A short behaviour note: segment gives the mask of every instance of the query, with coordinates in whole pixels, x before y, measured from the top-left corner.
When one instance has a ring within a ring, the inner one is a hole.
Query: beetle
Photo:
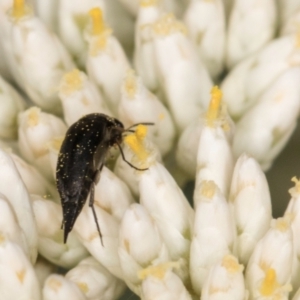
[[[140,171],[146,171],[147,169],[141,169],[136,167],[126,160],[120,144],[123,142],[123,134],[127,132],[133,132],[132,128],[140,124],[147,125],[153,125],[153,123],[144,123],[134,124],[126,130],[120,121],[104,114],[98,113],[93,113],[84,116],[72,125],[70,127],[67,132],[60,149],[57,163],[56,174],[56,183],[58,191],[60,195],[63,213],[62,229],[64,230],[64,243],[66,243],[69,234],[86,201],[90,193],[89,206],[91,207],[96,225],[100,238],[103,247],[102,236],[94,207],[94,195],[95,187],[99,180],[101,171],[105,163],[106,157],[110,148],[116,145],[119,149],[123,160],[133,168]]]

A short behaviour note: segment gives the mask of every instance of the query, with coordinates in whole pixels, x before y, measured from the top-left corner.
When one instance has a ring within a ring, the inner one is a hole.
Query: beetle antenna
[[[132,125],[124,131],[128,131],[130,129],[139,125],[152,126],[156,124],[152,122],[144,122],[142,123],[137,123]]]
[[[147,168],[142,168],[142,169],[137,167],[133,165],[127,160],[126,159],[123,151],[119,143],[116,143],[118,146],[123,160],[130,166],[135,169],[139,171],[145,171],[149,169]]]

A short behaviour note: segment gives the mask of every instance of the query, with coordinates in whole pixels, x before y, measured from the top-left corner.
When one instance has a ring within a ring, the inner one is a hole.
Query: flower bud
[[[99,299],[103,300],[118,299],[123,292],[125,288],[125,284],[121,281],[112,275],[111,273],[92,257],[87,257],[80,262],[77,266],[72,269],[66,274],[66,278],[76,284],[84,294],[88,300],[94,300]]]
[[[32,107],[19,115],[19,148],[22,155],[28,161],[34,164],[45,177],[53,182],[52,170],[50,164],[49,156],[47,147],[49,142],[54,138],[65,134],[67,128],[60,118],[53,115],[42,112],[38,107]]]
[[[32,196],[34,213],[39,235],[38,238],[38,247],[39,253],[53,263],[65,268],[70,268],[75,266],[81,259],[85,258],[88,254],[86,250],[76,237],[73,232],[71,232],[66,244],[63,243],[63,230],[61,229],[62,219],[62,213],[60,205],[49,200],[45,200],[38,196]]]
[[[77,300],[87,300],[87,299],[76,284],[62,276],[63,275],[51,274],[47,279],[44,285],[43,290],[43,300],[64,300],[68,299]]]
[[[195,195],[195,204],[196,210],[190,254],[190,273],[193,287],[196,293],[199,295],[210,268],[211,267],[222,259],[224,255],[229,254],[233,251],[233,247],[236,236],[233,219],[227,201],[216,184],[212,181],[204,181],[197,185],[194,193]]]
[[[101,95],[94,84],[90,81],[84,72],[81,72],[77,69],[75,69],[70,72],[65,74],[62,79],[59,88],[59,96],[62,102],[64,117],[67,125],[70,126],[77,121],[83,116],[90,113],[103,113],[108,115],[112,115]]]
[[[173,122],[169,113],[165,106],[161,103],[155,95],[148,91],[146,87],[143,84],[140,78],[134,75],[133,71],[128,71],[122,85],[121,101],[119,107],[119,116],[126,127],[136,124],[145,122],[149,123],[153,123],[153,126],[148,126],[149,137],[158,147],[163,156],[167,154],[172,148],[175,136],[175,128]]]
[[[250,300],[257,299],[288,299],[288,295],[292,288],[290,284],[292,271],[293,255],[293,249],[292,232],[288,219],[280,218],[272,221],[271,227],[265,235],[256,245],[249,261],[246,272],[246,284],[250,294]]]
[[[198,0],[192,0],[190,3],[185,13],[184,20],[187,26],[190,36],[197,48],[199,54],[201,58],[212,78],[216,79],[220,75],[224,68],[225,48],[225,40],[226,36],[225,31],[225,18],[223,1],[221,0],[212,1]]]

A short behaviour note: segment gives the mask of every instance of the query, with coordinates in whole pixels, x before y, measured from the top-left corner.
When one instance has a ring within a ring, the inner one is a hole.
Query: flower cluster
[[[271,198],[265,174],[288,141],[296,127],[300,108],[300,0],[74,0],[0,0],[0,300],[118,300],[127,288],[143,300],[247,300],[300,300],[300,181],[294,176],[289,205],[281,218],[273,219]],[[88,200],[77,219],[65,245],[63,241],[61,202],[55,185],[58,154],[68,127],[85,115],[94,112],[116,117],[127,127],[140,123],[154,123],[153,127],[140,125],[123,137],[123,154],[130,163],[143,171],[131,167],[112,147],[95,189],[94,206],[103,237],[102,245]],[[193,198],[188,200],[182,191],[188,181],[195,182]]]

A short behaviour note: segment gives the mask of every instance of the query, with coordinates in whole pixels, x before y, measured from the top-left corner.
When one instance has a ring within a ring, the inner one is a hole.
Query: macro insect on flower
[[[116,119],[100,113],[93,113],[85,116],[80,119],[71,126],[67,132],[61,147],[58,160],[56,174],[56,181],[61,200],[63,211],[63,218],[62,227],[64,230],[64,243],[66,243],[68,235],[72,228],[85,203],[88,196],[90,193],[89,206],[91,207],[102,244],[103,246],[102,234],[97,219],[94,207],[94,189],[100,178],[100,173],[104,165],[109,149],[115,145],[119,147],[123,160],[137,170],[143,171],[148,169],[141,169],[136,167],[126,160],[120,145],[123,138],[122,134],[126,132],[131,132],[131,130],[136,124],[125,130],[122,123]],[[151,123],[142,123],[145,125],[154,125]]]

